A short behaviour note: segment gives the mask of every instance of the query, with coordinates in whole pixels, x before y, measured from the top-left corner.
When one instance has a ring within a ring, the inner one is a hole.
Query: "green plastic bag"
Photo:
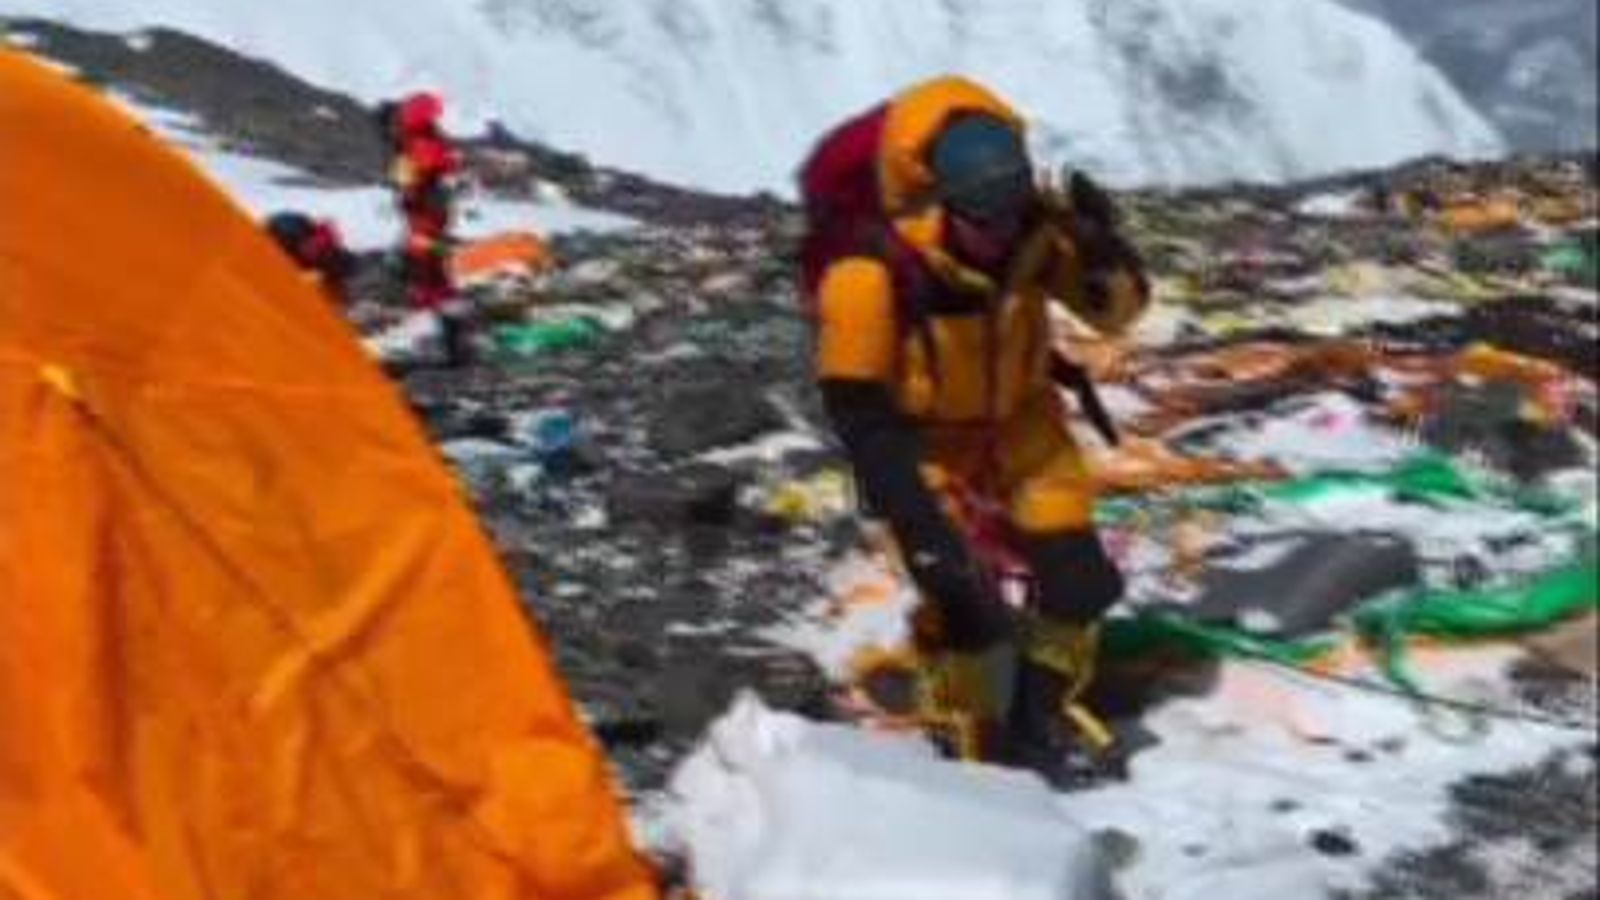
[[[493,331],[497,350],[508,356],[520,358],[535,357],[555,352],[592,346],[604,331],[599,322],[589,316],[548,322],[499,326]]]
[[[1541,260],[1542,266],[1549,272],[1575,284],[1593,285],[1600,280],[1600,262],[1594,244],[1576,240],[1569,240],[1546,251]]]
[[[1449,640],[1465,640],[1517,634],[1544,629],[1574,615],[1600,605],[1600,587],[1595,559],[1591,554],[1580,562],[1561,567],[1523,584],[1478,591],[1430,591],[1369,605],[1355,613],[1354,620],[1359,633],[1382,650],[1384,671],[1392,682],[1413,695],[1421,692],[1420,682],[1410,666],[1406,639],[1419,634]]]
[[[1589,560],[1558,568],[1528,582],[1496,589],[1456,591],[1430,591],[1368,606],[1356,612],[1355,621],[1359,630],[1371,636],[1424,635],[1449,639],[1469,639],[1519,633],[1545,628],[1600,602],[1595,560]]]
[[[1266,501],[1307,503],[1344,492],[1379,489],[1391,491],[1403,499],[1419,502],[1483,499],[1492,492],[1463,473],[1449,456],[1426,451],[1412,457],[1385,473],[1325,472],[1285,481],[1243,483],[1218,487],[1208,486],[1140,497],[1115,499],[1102,503],[1097,511],[1097,520],[1104,525],[1121,525],[1156,515],[1164,506],[1194,509],[1237,515],[1258,512]]]

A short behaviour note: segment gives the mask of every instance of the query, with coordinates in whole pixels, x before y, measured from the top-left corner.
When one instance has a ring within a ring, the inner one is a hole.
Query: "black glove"
[[[871,382],[826,379],[821,385],[824,405],[852,461],[863,494],[872,511],[887,520],[899,544],[908,569],[917,586],[936,611],[938,641],[951,649],[974,650],[990,645],[1005,635],[1007,615],[993,582],[973,557],[966,543],[920,475],[922,452],[917,431],[898,411],[886,386]]]

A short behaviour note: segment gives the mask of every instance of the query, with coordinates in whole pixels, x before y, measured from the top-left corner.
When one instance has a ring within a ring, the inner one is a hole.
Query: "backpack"
[[[798,178],[804,217],[804,230],[799,251],[801,294],[808,315],[814,319],[822,280],[831,264],[854,255],[877,259],[888,268],[903,327],[917,330],[926,344],[937,379],[938,366],[927,314],[949,302],[963,303],[956,289],[945,285],[896,231],[889,211],[884,207],[879,175],[880,150],[890,107],[883,103],[840,124],[820,140],[803,163]],[[1094,428],[1112,446],[1120,442],[1118,433],[1086,372],[1058,354],[1052,360],[1052,377],[1074,392]]]
[[[885,103],[849,119],[832,130],[817,143],[801,168],[798,178],[805,222],[800,249],[801,292],[808,311],[814,313],[821,282],[831,264],[850,256],[867,256],[882,261],[890,271],[897,297],[904,302],[936,285],[917,254],[899,236],[883,203],[878,168],[884,129],[890,108]]]
[[[285,253],[301,268],[315,271],[327,278],[341,280],[350,276],[355,268],[355,257],[347,248],[337,228],[329,221],[315,219],[301,212],[287,211],[273,214],[266,222],[266,230]]]

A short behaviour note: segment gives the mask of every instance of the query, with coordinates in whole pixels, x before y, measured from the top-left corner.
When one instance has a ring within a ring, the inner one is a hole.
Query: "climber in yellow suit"
[[[1030,765],[1046,763],[1063,746],[1063,715],[1093,674],[1100,618],[1123,592],[1123,580],[1092,525],[1095,498],[1087,467],[1068,425],[1049,323],[1053,302],[1102,334],[1120,335],[1142,314],[1150,297],[1139,254],[1118,234],[1111,200],[1081,174],[1064,187],[1041,186],[1028,157],[1020,114],[983,87],[961,78],[942,78],[912,88],[888,102],[880,140],[877,178],[891,242],[911,253],[863,253],[830,261],[815,292],[818,319],[817,376],[827,413],[853,464],[865,504],[888,524],[924,600],[915,620],[925,693],[942,713],[957,713],[976,726],[978,755]],[[1021,622],[1009,614],[958,524],[950,487],[979,492],[1004,511],[1040,591]]]

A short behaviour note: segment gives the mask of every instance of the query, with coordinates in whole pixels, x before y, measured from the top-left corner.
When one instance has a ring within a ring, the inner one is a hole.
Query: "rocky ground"
[[[152,28],[133,35],[91,32],[44,20],[16,18],[0,21],[0,33],[75,70],[85,81],[110,87],[146,104],[190,114],[203,121],[208,132],[223,138],[222,147],[286,163],[331,186],[380,183],[388,162],[370,107],[306,82],[268,62],[243,56],[215,44],[166,28]],[[491,123],[483,134],[462,136],[477,180],[497,191],[515,196],[553,187],[585,207],[620,213],[642,221],[676,224],[710,221],[758,223],[776,216],[783,206],[771,197],[727,197],[678,188],[632,173],[591,165],[586,159],[529,141]]]
[[[469,473],[485,516],[555,643],[564,671],[637,787],[658,787],[667,767],[722,709],[738,687],[754,686],[786,707],[818,708],[825,688],[809,660],[761,640],[760,633],[819,597],[832,560],[857,543],[850,520],[794,527],[765,512],[762,497],[771,487],[825,469],[833,457],[814,442],[815,400],[805,388],[807,331],[795,308],[782,301],[788,277],[761,246],[723,233],[730,244],[696,243],[697,251],[720,261],[688,264],[666,235],[573,239],[558,245],[574,277],[546,289],[567,303],[624,304],[639,316],[626,330],[608,333],[591,347],[530,359],[486,363],[464,373],[418,369],[403,378],[442,446]],[[529,413],[570,414],[580,437],[570,457],[541,466],[537,439],[528,440]]]

